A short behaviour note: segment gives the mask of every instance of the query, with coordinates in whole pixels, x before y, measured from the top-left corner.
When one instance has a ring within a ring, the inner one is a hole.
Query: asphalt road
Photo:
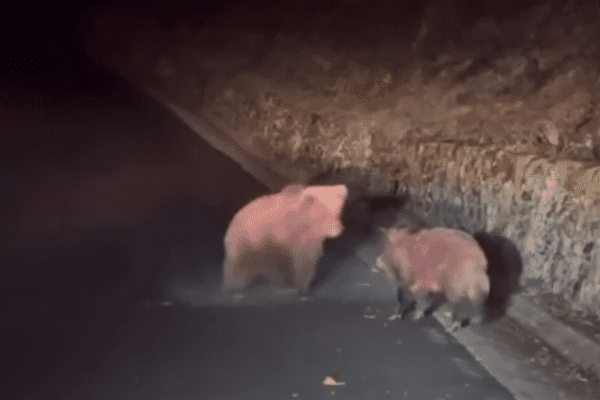
[[[335,373],[345,385],[334,387],[336,399],[511,399],[511,394],[496,381],[432,318],[420,322],[387,320],[394,306],[393,297],[356,295],[354,286],[343,286],[334,274],[316,290],[321,296],[306,300],[256,301],[250,297],[234,302],[215,302],[222,251],[222,238],[230,218],[243,204],[268,191],[228,159],[203,142],[177,118],[122,81],[78,59],[78,68],[56,79],[49,79],[42,67],[29,76],[4,72],[0,110],[4,124],[0,145],[2,247],[4,275],[1,286],[4,353],[9,399],[220,399],[332,398],[331,389],[323,386],[322,379]],[[324,260],[342,270],[358,268],[346,249],[333,247]]]

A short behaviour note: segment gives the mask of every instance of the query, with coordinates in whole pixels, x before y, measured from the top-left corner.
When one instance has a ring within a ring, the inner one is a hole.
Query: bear
[[[338,237],[344,229],[339,218],[348,194],[346,185],[312,186],[293,184],[284,188],[281,192],[257,198],[245,206],[235,214],[226,232],[224,239],[225,257],[223,267],[222,291],[242,290],[248,287],[256,277],[266,278],[269,284],[281,287],[293,288],[301,293],[307,293],[314,278],[317,265],[324,252],[323,246],[325,239]]]
[[[467,326],[470,322],[470,317],[476,314],[481,315],[482,307],[489,293],[490,285],[487,273],[488,262],[483,251],[473,237],[464,232],[447,228],[438,227],[414,232],[407,229],[390,228],[387,232],[387,239],[383,253],[380,257],[379,262],[387,277],[398,286],[399,313],[402,317],[415,310],[414,319],[420,319],[423,315],[429,316],[442,304],[447,301],[452,305],[453,310],[451,331]]]

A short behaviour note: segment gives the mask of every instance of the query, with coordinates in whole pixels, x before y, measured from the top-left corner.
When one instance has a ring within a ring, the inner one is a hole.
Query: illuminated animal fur
[[[249,203],[234,216],[229,226],[224,239],[225,257],[223,268],[222,290],[241,290],[249,286],[253,279],[258,276],[264,277],[272,284],[294,288],[301,292],[307,292],[314,278],[317,265],[323,254],[323,243],[326,238],[334,238],[340,235],[344,229],[339,219],[340,214],[348,193],[345,185],[315,186],[289,185],[279,193],[261,197]]]
[[[446,300],[453,306],[453,330],[468,325],[470,316],[481,313],[481,307],[489,292],[489,279],[487,273],[487,260],[483,251],[473,237],[461,231],[444,228],[437,228],[422,230],[413,234],[407,229],[392,229],[387,230],[387,240],[385,249],[380,260],[385,273],[398,287],[399,310],[403,316],[416,306],[415,319],[419,319],[423,314],[429,315]],[[411,301],[406,302],[407,295]]]

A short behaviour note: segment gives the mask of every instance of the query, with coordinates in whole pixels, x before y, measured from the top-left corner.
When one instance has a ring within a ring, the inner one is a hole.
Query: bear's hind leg
[[[322,255],[322,245],[321,247],[295,255],[293,264],[294,282],[294,287],[301,293],[308,293],[308,292],[316,274],[316,269]]]
[[[287,286],[286,284],[284,275],[279,271],[277,267],[273,266],[273,267],[269,266],[260,273],[267,279],[270,286],[280,287],[282,288]]]

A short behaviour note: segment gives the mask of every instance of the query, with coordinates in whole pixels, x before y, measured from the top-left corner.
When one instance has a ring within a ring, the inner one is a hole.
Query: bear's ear
[[[335,186],[335,191],[336,195],[335,197],[336,201],[334,203],[334,212],[339,216],[345,204],[349,194],[348,192],[348,188],[344,185],[339,185]]]
[[[299,195],[303,192],[305,188],[303,185],[297,184],[293,184],[284,188],[280,193],[286,196],[295,196]]]

